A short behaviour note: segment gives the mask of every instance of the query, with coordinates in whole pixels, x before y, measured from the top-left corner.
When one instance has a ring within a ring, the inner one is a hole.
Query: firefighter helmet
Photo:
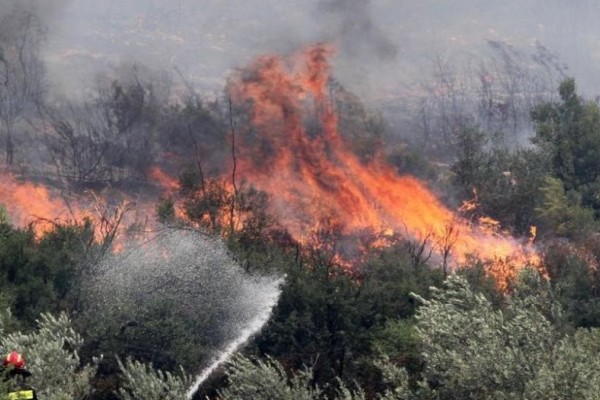
[[[22,369],[24,368],[26,363],[25,360],[21,354],[15,351],[11,352],[5,356],[3,363],[5,367],[12,366],[17,369]]]

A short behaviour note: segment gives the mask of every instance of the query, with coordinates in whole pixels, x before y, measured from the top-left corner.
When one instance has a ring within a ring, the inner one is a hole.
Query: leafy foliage
[[[71,321],[65,314],[61,314],[57,317],[47,314],[42,314],[38,322],[37,332],[29,333],[16,332],[3,335],[0,345],[4,352],[17,351],[24,355],[28,363],[28,368],[32,374],[28,382],[36,389],[39,398],[58,400],[80,399],[86,397],[91,391],[90,381],[96,372],[96,367],[92,364],[82,366],[78,351],[83,343],[83,338],[73,330]]]
[[[465,279],[459,276],[452,276],[446,281],[444,289],[434,289],[430,300],[422,299],[423,305],[417,313],[417,330],[422,341],[422,350],[426,365],[420,381],[410,397],[406,397],[407,380],[387,361],[381,364],[387,373],[396,371],[396,391],[400,393],[400,398],[419,398],[454,399],[458,398],[503,399],[594,398],[600,383],[600,373],[598,369],[598,331],[581,329],[571,334],[564,334],[558,327],[564,323],[561,309],[547,283],[534,272],[527,270],[507,302],[506,309],[495,309],[483,295],[473,292]]]
[[[443,289],[432,289],[432,297],[427,300],[417,296],[422,304],[416,314],[416,326],[425,367],[420,373],[411,375],[386,354],[375,361],[389,387],[376,397],[383,399],[394,400],[455,399],[528,399],[571,398],[594,399],[600,384],[600,340],[600,331],[583,329],[567,332],[560,328],[565,322],[562,309],[549,285],[536,271],[525,270],[511,295],[507,298],[505,307],[497,308],[480,293],[474,292],[464,277],[451,274]],[[239,356],[230,365],[227,372],[229,387],[221,392],[221,398],[322,398],[322,393],[308,382],[314,373],[312,368],[305,369],[290,379],[280,364],[271,359],[253,362]],[[343,387],[328,398],[358,399],[365,394],[361,391],[355,392]],[[394,331],[388,333],[405,335],[402,330]]]
[[[464,126],[456,135],[455,143],[457,156],[451,167],[453,174],[453,181],[459,190],[462,200],[475,200],[479,208],[469,217],[489,216],[502,222],[503,226],[522,234],[526,234],[531,226],[535,221],[534,209],[540,196],[539,189],[542,179],[547,172],[546,163],[539,153],[532,149],[520,149],[512,150],[505,145],[495,137],[469,126]]]
[[[159,369],[153,369],[152,364],[145,364],[128,358],[123,364],[119,359],[118,364],[123,376],[123,382],[122,387],[118,389],[118,394],[121,399],[126,400],[142,399],[147,400],[180,400],[186,398],[188,389],[192,383],[192,377],[188,375],[181,368],[178,376],[167,371],[165,372]]]
[[[236,259],[215,261],[202,276],[193,264],[188,276],[179,276],[163,262],[141,266],[156,273],[149,283],[136,274],[127,285],[124,276],[142,265],[144,250],[102,287],[100,296],[87,298],[91,291],[81,277],[100,276],[94,256],[102,252],[89,221],[55,226],[46,234],[12,227],[5,209],[0,206],[0,309],[11,308],[15,318],[5,320],[0,349],[24,352],[34,373],[32,380],[42,398],[176,399],[185,397],[192,380],[179,365],[195,370],[238,331],[224,321],[240,315],[255,299],[246,300],[218,274],[241,263],[245,273],[267,270],[288,274],[283,293],[268,325],[246,350],[252,357],[237,356],[226,370],[228,386],[209,387],[221,399],[439,399],[592,399],[600,387],[599,364],[600,288],[598,222],[600,215],[600,107],[578,95],[573,78],[561,83],[557,101],[548,101],[548,80],[564,72],[554,56],[539,45],[531,66],[529,56],[504,43],[489,41],[492,57],[482,61],[477,72],[466,74],[439,58],[429,94],[419,105],[423,136],[412,145],[392,143],[395,134],[380,115],[372,112],[333,79],[328,83],[345,143],[365,165],[386,157],[403,173],[408,171],[450,189],[461,200],[475,199],[480,208],[465,215],[474,221],[483,215],[497,219],[511,232],[525,235],[532,225],[539,225],[549,283],[530,273],[524,274],[508,296],[499,292],[478,260],[440,287],[448,265],[444,256],[443,271],[436,268],[430,237],[383,238],[390,244],[383,250],[373,245],[381,237],[368,231],[349,238],[333,225],[307,234],[308,241],[296,244],[268,213],[268,196],[243,182],[243,176],[222,179],[236,155],[258,145],[265,155],[278,151],[257,138],[248,113],[235,118],[222,101],[205,101],[191,90],[172,102],[169,77],[135,66],[99,84],[83,102],[44,104],[43,70],[38,53],[44,30],[36,16],[19,10],[4,17],[0,33],[0,143],[6,164],[15,164],[25,124],[44,123],[39,132],[59,179],[77,189],[122,185],[143,186],[140,194],[157,190],[147,177],[156,164],[180,172],[180,191],[164,198],[157,206],[158,219],[164,224],[223,236]],[[533,146],[518,148],[518,136],[534,123]],[[185,280],[185,294],[169,291],[162,278],[178,283]],[[350,271],[335,252],[341,248],[356,266]],[[73,329],[64,311],[71,311],[86,340]],[[307,117],[307,132],[314,134],[319,124]],[[130,290],[134,283],[147,289],[142,297]],[[97,368],[94,357],[101,353],[111,354]],[[98,371],[96,393],[91,395],[90,379]],[[97,299],[116,300],[101,311]],[[424,150],[435,150],[437,158],[424,160]],[[359,242],[365,253],[346,245],[350,240]],[[244,135],[235,136],[235,125],[244,125]],[[205,294],[223,302],[198,301]]]
[[[535,209],[543,226],[558,236],[577,238],[581,238],[588,234],[595,228],[594,213],[593,209],[580,206],[580,200],[573,191],[570,199],[563,186],[563,182],[556,178],[550,177],[546,177],[544,184],[540,189],[542,196],[542,205]]]
[[[37,239],[32,229],[15,229],[7,226],[0,230],[0,289],[5,308],[10,307],[19,321],[28,325],[33,326],[37,317],[43,312],[57,313],[71,307],[76,300],[77,294],[75,286],[78,282],[79,272],[78,268],[92,250],[91,242],[92,232],[87,224],[78,225],[56,225],[53,230]]]
[[[400,317],[407,318],[413,316],[416,305],[409,295],[414,290],[425,294],[429,286],[441,282],[442,272],[428,267],[426,263],[414,264],[406,252],[402,241],[388,249],[373,253],[360,272],[359,280],[342,271],[340,266],[331,260],[330,243],[326,241],[317,246],[307,248],[296,264],[286,270],[287,276],[283,292],[271,320],[257,340],[259,354],[268,354],[289,369],[298,370],[308,365],[312,366],[313,383],[320,386],[328,395],[333,395],[332,383],[339,379],[348,384],[358,381],[369,395],[374,395],[381,387],[381,379],[370,360],[375,349],[400,344],[406,347],[396,349],[394,355],[402,364],[413,370],[419,369],[420,364],[415,354],[414,341],[409,334],[403,338],[395,338],[391,345],[383,336],[388,323]],[[329,241],[341,240],[341,238],[329,237]]]
[[[549,158],[553,177],[561,180],[567,193],[574,191],[581,195],[582,205],[598,210],[600,206],[598,199],[598,182],[600,167],[600,110],[595,102],[583,100],[577,93],[574,79],[567,79],[561,83],[559,90],[560,102],[556,103],[545,103],[537,107],[531,115],[536,125],[536,134],[534,141]]]
[[[537,365],[558,339],[550,321],[542,312],[553,312],[549,305],[542,303],[540,298],[529,296],[523,299],[513,298],[505,311],[494,310],[491,304],[483,295],[472,292],[465,280],[452,276],[446,283],[445,290],[433,290],[432,300],[424,300],[424,305],[417,314],[417,329],[423,341],[423,352],[427,367],[423,375],[429,389],[435,391],[440,398],[498,398],[502,394],[508,398],[517,398],[534,376]]]
[[[312,374],[310,370],[299,371],[289,381],[282,365],[269,358],[265,361],[258,361],[254,363],[249,359],[237,356],[228,366],[228,374],[230,383],[229,387],[221,391],[219,398],[224,400],[229,399],[268,400],[272,399],[291,400],[309,400],[317,398],[323,393],[320,389],[311,387]]]

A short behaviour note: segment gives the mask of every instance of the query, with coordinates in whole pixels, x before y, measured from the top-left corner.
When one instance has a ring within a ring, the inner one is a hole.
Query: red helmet
[[[24,368],[26,363],[24,358],[18,352],[14,351],[10,353],[9,353],[4,359],[3,363],[5,367],[12,366],[17,369],[22,369]]]

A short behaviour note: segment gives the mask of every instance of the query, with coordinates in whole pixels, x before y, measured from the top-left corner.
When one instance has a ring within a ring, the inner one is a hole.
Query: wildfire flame
[[[456,266],[466,263],[472,255],[489,262],[488,272],[496,277],[500,287],[504,288],[522,267],[533,264],[542,270],[540,258],[533,246],[533,240],[520,242],[501,230],[497,221],[484,217],[473,223],[445,207],[423,183],[411,176],[401,176],[389,165],[377,158],[367,164],[360,161],[346,146],[338,131],[338,117],[335,111],[334,100],[329,93],[330,63],[334,49],[326,44],[316,44],[286,58],[276,55],[266,55],[255,60],[250,66],[235,73],[229,81],[228,90],[234,106],[248,110],[251,119],[246,130],[236,137],[237,176],[270,195],[270,211],[294,239],[301,243],[309,242],[321,228],[322,221],[328,221],[350,236],[365,231],[380,232],[387,236],[406,235],[414,239],[431,238],[431,244],[445,260],[450,257]],[[36,220],[36,232],[42,233],[51,229],[55,220],[80,220],[85,217],[94,219],[93,205],[85,206],[78,202],[69,203],[42,185],[18,181],[9,175],[0,175],[0,203],[5,205],[14,223],[23,227]],[[178,190],[180,183],[158,168],[149,170],[149,178],[166,193]],[[154,210],[153,204],[149,203],[137,208],[149,213]],[[476,204],[465,203],[464,210],[473,210]],[[230,174],[224,180],[233,191]]]
[[[74,204],[71,208],[65,199],[56,196],[45,186],[28,182],[19,182],[10,175],[0,175],[0,204],[5,206],[12,223],[18,226],[26,226],[30,224],[35,224],[35,230],[39,235],[52,229],[54,222],[58,220],[80,220],[89,215],[89,213],[83,212],[78,204]]]
[[[493,261],[489,270],[497,279],[501,288],[525,265],[540,265],[540,258],[530,243],[522,243],[500,231],[497,222],[487,218],[478,224],[473,224],[457,215],[442,204],[423,183],[410,176],[400,176],[380,159],[365,165],[345,146],[338,132],[338,118],[328,88],[330,77],[329,60],[335,50],[327,44],[316,44],[286,58],[275,55],[262,56],[232,77],[229,83],[229,93],[235,105],[247,108],[251,116],[251,127],[240,139],[238,168],[242,177],[271,196],[271,210],[296,240],[303,242],[317,227],[318,222],[327,219],[341,225],[345,233],[369,230],[384,232],[407,232],[414,238],[434,236],[438,246],[452,256],[458,266],[472,256]]]
[[[142,227],[144,218],[140,218],[139,214],[150,215],[154,209],[153,203],[147,202],[134,201],[123,193],[119,193],[120,201],[116,202],[92,192],[84,193],[73,193],[68,195],[59,195],[56,190],[37,183],[19,180],[8,174],[0,174],[0,204],[6,208],[11,223],[16,226],[23,227],[30,226],[37,237],[53,230],[57,224],[80,223],[87,219],[92,225],[95,238],[98,243],[104,243],[105,239],[112,247],[112,251],[117,252],[121,251],[125,246],[127,228],[135,224],[140,229],[148,229],[148,225]],[[161,187],[165,190],[172,188],[168,185]],[[166,185],[166,182],[159,182],[160,185]],[[132,235],[133,231],[127,234]]]
[[[180,185],[178,181],[166,173],[160,168],[156,166],[150,168],[148,176],[162,188],[167,193],[175,192],[180,189]]]

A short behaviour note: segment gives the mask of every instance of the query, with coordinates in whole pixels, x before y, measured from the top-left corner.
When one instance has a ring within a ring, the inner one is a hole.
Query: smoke
[[[57,18],[57,17],[67,4],[68,0],[54,0],[50,1],[36,0],[3,0],[0,4],[0,18],[1,18],[17,10],[15,9],[29,11],[35,13],[47,26],[52,24]]]
[[[373,18],[371,8],[371,0],[323,0],[317,5],[316,14],[320,19],[325,31],[332,39],[340,44],[342,52],[351,57],[364,56],[373,56],[381,60],[392,61],[398,54],[397,44],[387,36]]]
[[[57,22],[59,25],[66,8],[70,0],[54,0],[50,1],[38,0],[3,0],[0,4],[0,19],[4,24],[19,21],[21,15],[32,14],[34,20],[29,29],[39,29],[45,39],[53,36]],[[0,48],[4,47],[2,41],[11,36],[11,32],[3,32],[0,39]],[[0,31],[8,28],[4,27]],[[17,30],[22,27],[17,27]]]
[[[333,41],[340,47],[335,61],[336,77],[352,90],[371,99],[398,97],[430,77],[431,61],[438,55],[456,58],[456,63],[474,62],[485,50],[486,40],[503,41],[521,49],[528,48],[537,41],[562,58],[569,66],[587,94],[600,94],[600,77],[595,72],[600,50],[596,39],[600,33],[595,20],[600,4],[590,0],[567,2],[563,0],[540,0],[492,2],[481,0],[461,0],[450,2],[431,0],[414,1],[368,0],[308,0],[302,1],[250,0],[242,2],[233,0],[155,0],[133,1],[94,0],[26,1],[13,0],[2,2],[0,12],[5,12],[15,4],[34,4],[50,27],[48,46],[45,53],[53,87],[69,96],[78,95],[97,75],[126,64],[143,64],[154,71],[162,69],[173,72],[175,66],[198,88],[206,92],[221,93],[224,82],[232,69],[247,64],[255,55],[267,52],[287,52],[310,41]]]

